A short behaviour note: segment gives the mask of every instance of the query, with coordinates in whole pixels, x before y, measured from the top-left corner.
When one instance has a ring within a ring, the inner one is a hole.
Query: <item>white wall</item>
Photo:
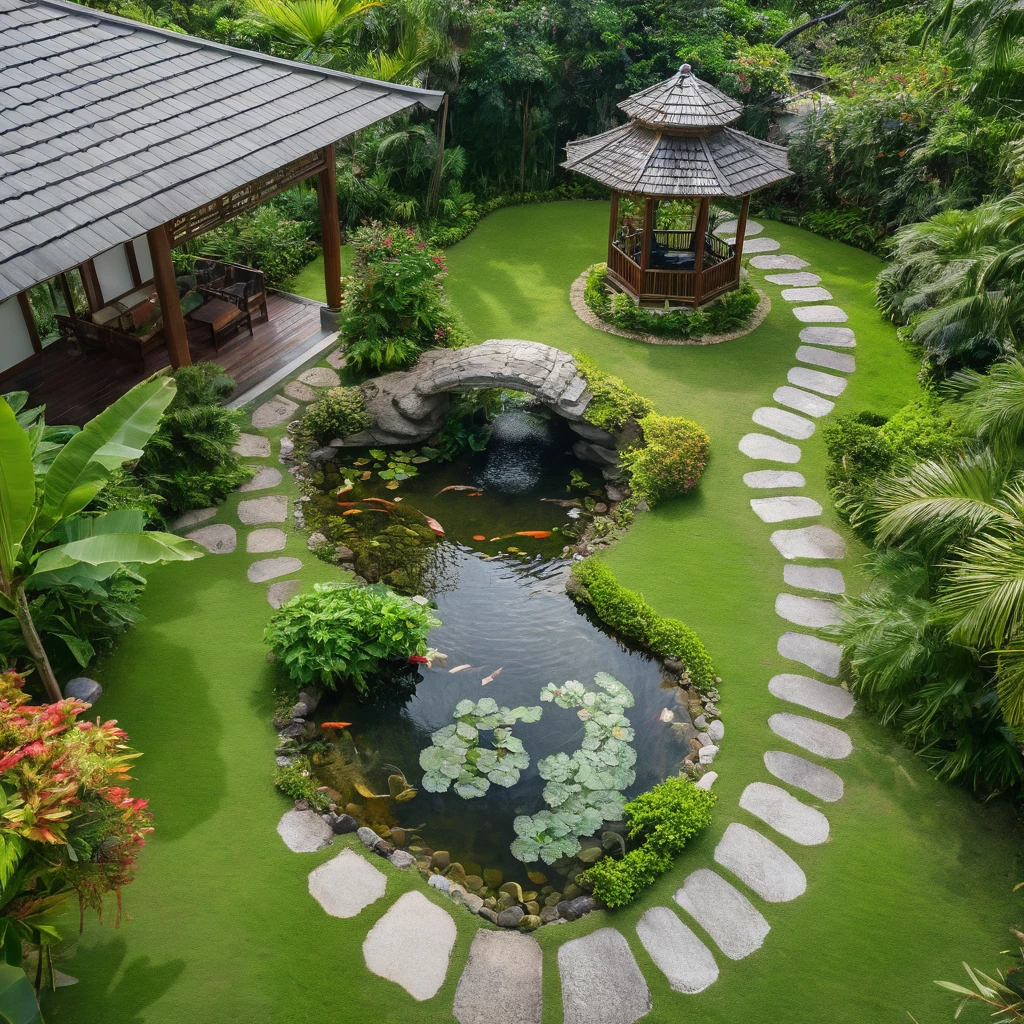
[[[143,235],[133,240],[134,249],[141,282],[145,283],[153,280],[154,276],[151,256],[147,236]]]
[[[94,264],[104,302],[108,304],[114,299],[133,290],[135,286],[130,270],[124,245],[122,244],[94,257]]]
[[[0,371],[6,370],[34,354],[31,338],[16,296],[0,302]]]

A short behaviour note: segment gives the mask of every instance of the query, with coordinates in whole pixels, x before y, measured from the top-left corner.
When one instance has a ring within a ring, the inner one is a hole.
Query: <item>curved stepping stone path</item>
[[[212,507],[188,511],[176,519],[171,524],[171,529],[175,531],[183,530],[196,525],[213,517],[217,514],[217,508]]]
[[[849,317],[840,307],[832,305],[818,305],[816,306],[805,306],[793,307],[794,314],[802,323],[846,323]]]
[[[308,876],[308,887],[311,894],[329,915],[339,918],[351,918],[384,895],[386,887],[386,876],[363,857],[349,849],[345,849],[337,856],[314,869]]]
[[[794,302],[798,301],[811,302],[832,300],[833,296],[828,290],[822,287],[796,287],[792,288],[785,288],[782,292],[782,297],[785,301]]]
[[[779,242],[773,239],[766,237],[760,237],[747,240],[744,243],[744,253],[764,253],[777,250],[782,247]]]
[[[444,982],[457,933],[455,922],[448,912],[433,903],[421,892],[414,890],[403,894],[374,926],[363,943],[364,960],[370,971],[401,986],[418,1001],[433,998]]]
[[[842,798],[844,791],[844,784],[842,778],[831,770],[808,761],[800,756],[779,751],[767,751],[764,755],[764,763],[769,772],[780,780],[804,790],[826,802],[835,802]]]
[[[751,499],[750,504],[754,511],[763,522],[772,523],[795,519],[815,517],[821,515],[822,507],[818,502],[811,498],[803,496],[779,496],[775,497]]]
[[[837,625],[842,621],[838,606],[830,600],[781,593],[777,596],[775,606],[776,613],[785,620],[795,624],[812,628],[824,628]]]
[[[813,590],[831,594],[845,594],[845,582],[842,574],[839,570],[829,567],[786,564],[783,569],[784,583],[797,588]]]
[[[300,580],[287,580],[273,583],[268,587],[266,598],[268,602],[274,609],[278,609],[300,590],[302,585]]]
[[[799,361],[814,365],[849,373],[855,371],[855,360],[853,356],[832,350],[803,345],[797,349],[796,357]]]
[[[303,567],[300,559],[292,557],[276,557],[278,558],[265,559],[252,563],[249,567],[247,575],[250,582],[257,583],[266,582],[272,579],[299,571]]]
[[[798,270],[810,266],[808,262],[797,256],[786,254],[782,255],[757,255],[749,261],[752,267],[764,270],[771,269]],[[745,253],[750,251],[745,245]]]
[[[800,331],[799,336],[801,341],[808,344],[851,348],[856,346],[855,335],[851,329],[843,327],[807,327]]]
[[[315,852],[329,845],[334,839],[333,829],[313,810],[289,810],[283,814],[277,826],[277,832],[291,851],[303,853]]]
[[[828,527],[815,525],[796,529],[775,531],[771,536],[771,542],[785,559],[840,559],[846,556],[846,541],[837,533]]]
[[[461,1024],[491,1024],[500,1018],[501,1024],[540,1024],[542,1015],[542,979],[543,955],[540,945],[532,935],[506,931],[492,931],[481,929],[476,932],[470,949],[468,961],[459,981],[454,1001],[453,1014]]]
[[[774,461],[791,464],[798,462],[801,456],[801,449],[795,445],[772,436],[758,433],[747,433],[739,442],[739,450],[750,458]]]
[[[340,370],[346,366],[347,360],[344,349],[340,347],[330,352],[326,357],[326,362],[336,370]]]
[[[738,219],[731,219],[722,222],[714,230],[715,235],[735,237],[738,227]],[[745,226],[744,237],[748,238],[761,233],[764,230],[763,225],[753,220],[748,220]]]
[[[831,717],[841,719],[848,717],[853,710],[855,703],[853,696],[846,690],[839,686],[825,683],[803,675],[786,673],[774,676],[769,683],[769,691],[776,697]]]
[[[260,498],[243,500],[239,503],[237,514],[240,521],[246,525],[256,525],[268,523],[283,523],[287,521],[288,515],[288,498],[284,495],[268,495]]]
[[[780,638],[777,645],[778,653],[784,657],[797,661],[831,678],[838,676],[841,661],[842,649],[840,645],[811,635],[795,632],[786,632]]]
[[[266,429],[278,426],[292,419],[298,408],[296,403],[280,395],[276,395],[268,401],[259,406],[252,414],[252,426],[258,429]]]
[[[822,393],[834,397],[840,395],[845,389],[848,383],[847,379],[823,372],[802,367],[793,367],[786,376],[790,384]]]
[[[637,925],[637,933],[645,949],[668,980],[673,990],[690,994],[701,992],[717,980],[719,972],[714,957],[704,944],[679,918],[670,908],[658,906],[650,909],[643,915]]]
[[[212,554],[228,554],[235,550],[237,543],[237,533],[232,526],[225,524],[218,524],[199,528],[186,535],[186,539],[192,540],[205,548]]]
[[[731,872],[763,899],[771,903],[791,901],[806,892],[806,876],[797,863],[784,851],[752,828],[734,821],[727,828],[714,853],[715,861]]]
[[[278,486],[282,480],[281,471],[273,467],[259,467],[251,480],[240,486],[239,491],[246,492],[269,489]]]
[[[773,399],[780,404],[817,418],[827,415],[834,409],[834,403],[815,394],[792,387],[782,385],[773,394]]]
[[[238,443],[232,448],[233,452],[243,457],[270,457],[270,440],[262,435],[241,433]]]
[[[632,1024],[652,1009],[651,996],[645,980],[624,937],[613,928],[603,928],[588,935],[565,943],[559,949],[557,958],[561,980],[564,1024]]]
[[[779,736],[819,756],[834,760],[845,759],[852,751],[852,742],[848,734],[833,726],[798,715],[787,713],[777,713],[769,718],[769,727]]]
[[[302,403],[307,403],[315,401],[318,397],[316,392],[308,384],[304,383],[300,380],[294,380],[285,385],[283,389],[284,394],[295,401]]]
[[[766,275],[765,280],[767,282],[779,285],[802,286],[813,286],[819,284],[821,280],[820,276],[814,273],[803,271],[796,271],[798,272]]]
[[[773,784],[755,782],[748,785],[740,797],[740,807],[762,820],[777,832],[802,845],[819,845],[827,840],[829,835],[829,821],[821,812],[804,804],[785,790]]]
[[[336,387],[340,385],[340,379],[337,372],[330,367],[314,366],[299,374],[297,381],[310,387]]]
[[[786,436],[797,439],[805,439],[811,436],[815,430],[815,425],[812,421],[775,407],[762,407],[755,410],[751,419],[760,426],[766,427]]]
[[[796,488],[804,487],[806,482],[802,474],[795,471],[765,470],[747,472],[743,478],[745,484],[749,487],[757,489]]]
[[[700,869],[690,875],[674,896],[675,901],[707,932],[725,955],[732,960],[742,959],[760,948],[771,927],[763,916],[741,892],[710,869]]]
[[[246,553],[265,553],[283,550],[286,545],[287,537],[283,530],[272,527],[250,531],[246,539]]]

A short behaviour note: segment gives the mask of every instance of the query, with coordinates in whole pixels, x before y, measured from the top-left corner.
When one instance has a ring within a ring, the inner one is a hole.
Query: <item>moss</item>
[[[654,412],[652,403],[631,389],[619,378],[602,371],[585,355],[576,352],[574,356],[578,372],[585,379],[593,397],[586,409],[585,418],[593,425],[612,432],[619,430],[631,419],[638,420]]]

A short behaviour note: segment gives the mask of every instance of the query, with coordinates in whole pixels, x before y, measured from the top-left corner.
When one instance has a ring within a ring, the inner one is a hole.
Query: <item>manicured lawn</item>
[[[284,284],[283,290],[310,298],[320,302],[326,302],[324,275],[323,257],[319,256],[312,262],[308,264],[293,278]],[[342,275],[348,274],[352,263],[353,249],[352,245],[342,245],[341,250],[341,259]]]
[[[607,227],[607,204],[562,203],[500,211],[449,252],[449,290],[474,339],[522,337],[585,352],[668,412],[696,418],[711,434],[713,456],[697,496],[644,515],[608,560],[623,581],[701,632],[721,675],[726,740],[718,761],[716,822],[637,907],[537,932],[545,954],[545,1024],[562,1020],[555,951],[562,942],[610,924],[626,936],[651,988],[655,1007],[645,1021],[676,1023],[693,1015],[710,1024],[771,1021],[800,1024],[906,1021],[910,1010],[921,1024],[950,1020],[953,1006],[931,980],[956,977],[961,959],[991,967],[1019,907],[1009,890],[1021,877],[1017,841],[1004,808],[982,806],[934,780],[877,725],[857,712],[843,723],[856,750],[834,766],[847,782],[844,800],[824,807],[832,837],[821,847],[802,848],[772,834],[808,874],[808,892],[790,904],[758,904],[773,927],[761,951],[737,963],[718,955],[721,978],[699,997],[674,994],[637,939],[634,925],[646,906],[671,904],[671,895],[690,871],[711,864],[714,846],[729,821],[746,820],[736,801],[747,782],[771,779],[760,761],[766,749],[787,749],[766,727],[769,714],[786,708],[768,694],[767,680],[787,668],[774,646],[785,625],[772,609],[782,582],[782,560],[768,541],[773,528],[755,518],[741,475],[754,465],[735,448],[757,406],[767,404],[793,362],[799,324],[772,285],[773,310],[757,332],[721,346],[653,347],[585,328],[568,305],[570,282],[602,253]],[[249,557],[240,542],[237,552],[153,571],[143,605],[146,618],[97,674],[108,690],[98,711],[118,719],[144,753],[133,790],[150,797],[158,829],[140,858],[139,880],[123,894],[131,919],[119,932],[91,921],[67,970],[83,981],[47,1000],[47,1020],[92,1024],[177,1024],[184,1020],[287,1024],[320,1020],[446,1022],[477,921],[410,876],[389,870],[387,896],[348,922],[327,917],[305,889],[308,870],[337,853],[291,854],[273,830],[287,803],[272,787],[271,675],[260,637],[269,612],[262,587],[245,581]],[[856,250],[772,223],[764,232],[812,263],[857,331],[857,370],[836,409],[890,412],[913,395],[915,366],[873,309],[871,286],[879,262]],[[365,970],[360,946],[370,927],[402,891],[416,887],[452,912],[460,931],[445,986],[424,1004]],[[825,502],[823,448],[818,434],[801,446],[808,493]],[[330,575],[294,533],[284,553],[303,558],[302,578],[310,582]],[[235,522],[236,495],[213,522]],[[843,569],[854,587],[856,548]]]

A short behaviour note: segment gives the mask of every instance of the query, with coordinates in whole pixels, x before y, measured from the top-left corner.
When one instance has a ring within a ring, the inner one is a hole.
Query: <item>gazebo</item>
[[[631,120],[602,134],[568,143],[565,167],[612,188],[607,264],[609,283],[644,305],[682,304],[696,307],[738,286],[750,193],[791,176],[785,148],[756,139],[729,126],[742,115],[743,106],[694,75],[689,65],[684,63],[675,76],[629,97],[619,105]],[[711,200],[743,198],[734,241],[724,241],[708,231]],[[657,227],[658,205],[674,201],[672,227]],[[681,211],[684,227],[678,226]]]

